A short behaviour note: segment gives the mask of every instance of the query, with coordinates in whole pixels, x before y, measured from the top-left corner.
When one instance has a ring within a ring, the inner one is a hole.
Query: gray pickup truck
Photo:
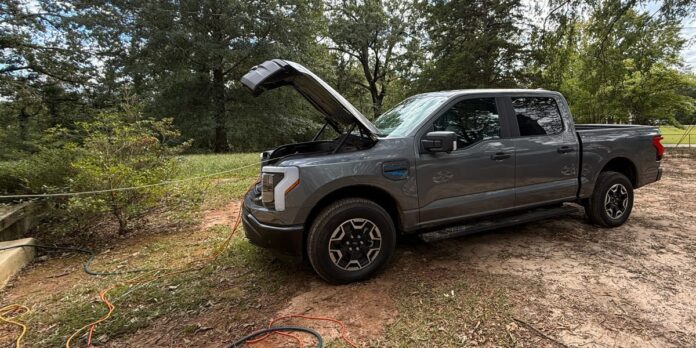
[[[627,125],[575,125],[565,99],[560,93],[546,90],[505,89],[458,90],[419,94],[406,99],[371,122],[328,84],[300,64],[276,58],[253,67],[240,81],[255,95],[283,86],[292,86],[325,116],[326,123],[312,141],[285,145],[263,152],[260,181],[246,195],[243,206],[243,224],[247,238],[254,244],[306,257],[320,277],[331,283],[346,283],[367,278],[384,267],[392,256],[398,235],[417,234],[427,242],[568,214],[583,206],[591,222],[604,227],[615,227],[623,224],[631,213],[634,189],[659,180],[661,176],[660,162],[664,151],[658,129],[651,126]]]

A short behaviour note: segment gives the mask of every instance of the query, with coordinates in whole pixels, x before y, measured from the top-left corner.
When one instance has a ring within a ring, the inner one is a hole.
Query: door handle
[[[491,154],[491,159],[494,160],[501,160],[506,159],[511,157],[512,156],[508,153],[503,152],[499,152],[492,155]]]
[[[567,153],[574,152],[575,150],[575,149],[569,146],[562,146],[557,149],[557,152],[562,154]]]

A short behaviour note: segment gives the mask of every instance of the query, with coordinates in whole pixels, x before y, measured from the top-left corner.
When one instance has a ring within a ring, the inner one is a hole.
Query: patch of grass
[[[434,283],[408,283],[399,290],[396,298],[399,314],[394,323],[388,327],[384,341],[377,343],[397,347],[430,346],[434,347],[489,346],[513,346],[514,342],[505,327],[512,322],[512,306],[507,296],[499,285],[499,279],[491,275],[478,272],[462,272],[459,276]]]
[[[259,175],[259,155],[255,153],[244,153],[240,154],[220,154],[188,155],[180,157],[181,165],[177,175],[177,179],[184,179],[209,175],[224,172],[221,174],[184,182],[178,185],[181,194],[179,200],[196,200],[199,207],[209,209],[223,206],[232,200],[241,198],[251,184],[257,180]],[[188,210],[184,209],[176,210],[185,215]],[[176,195],[169,199],[176,199]],[[199,202],[204,199],[205,203]]]
[[[108,293],[108,299],[117,306],[111,318],[98,326],[93,337],[94,344],[100,345],[112,340],[128,336],[149,325],[159,318],[165,317],[184,320],[220,304],[234,308],[236,313],[229,313],[231,320],[238,314],[257,310],[263,300],[261,293],[273,294],[281,291],[284,285],[293,274],[293,269],[286,264],[274,261],[267,251],[252,246],[240,235],[236,235],[228,248],[217,260],[194,271],[163,276],[152,281],[118,286]],[[30,345],[44,347],[56,347],[64,345],[66,338],[78,329],[106,313],[106,308],[97,295],[99,291],[134,276],[112,278],[89,278],[89,281],[54,295],[48,302],[33,305],[34,309],[28,316],[28,323],[31,328],[27,341]],[[219,246],[230,231],[228,226],[222,226],[211,229],[213,236],[203,242],[207,247],[205,253],[195,257],[176,240],[162,241],[146,249],[150,252],[159,251],[153,260],[146,261],[146,266],[179,267],[180,260],[203,259]],[[79,346],[84,344],[84,336],[75,343]],[[185,332],[189,326],[180,328]],[[284,296],[277,296],[280,301]]]
[[[691,127],[687,125],[682,128],[675,127],[671,126],[660,126],[660,131],[664,139],[663,139],[662,143],[667,144],[674,144],[679,143],[680,139],[682,144],[689,144],[689,134],[682,140],[682,138],[687,130]],[[692,145],[696,145],[696,129],[692,129],[689,133],[690,133],[690,140]]]
[[[221,175],[221,177],[228,177],[232,176],[242,178],[257,177],[259,172],[259,163],[260,159],[258,153],[241,153],[237,154],[202,154],[181,156],[182,165],[178,175],[179,178],[184,178],[196,176],[207,175],[225,171],[245,166],[245,168]]]

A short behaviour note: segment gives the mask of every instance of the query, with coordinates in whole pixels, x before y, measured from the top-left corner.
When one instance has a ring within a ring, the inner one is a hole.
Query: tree
[[[425,18],[425,29],[428,35],[427,51],[432,55],[431,63],[426,66],[420,79],[419,88],[425,91],[449,89],[492,87],[509,87],[518,85],[518,77],[524,52],[521,37],[522,33],[521,24],[521,5],[519,0],[490,0],[474,1],[456,0],[450,1],[436,0],[425,2],[421,4]]]
[[[680,25],[679,10],[666,3],[658,11],[650,12],[639,9],[636,1],[607,1],[586,6],[585,13],[580,13],[575,9],[563,11],[564,2],[553,8],[547,18],[557,23],[536,33],[537,50],[534,55],[537,59],[531,66],[532,81],[538,86],[559,90],[566,95],[577,119],[586,122],[631,122],[644,124],[665,122],[674,123],[678,114],[690,114],[696,105],[693,98],[684,93],[695,85],[693,78],[680,71],[682,65],[680,54],[685,42],[679,35]]]
[[[224,0],[195,1],[191,0],[169,1],[148,1],[84,3],[85,9],[90,9],[91,26],[106,41],[119,48],[111,50],[113,69],[120,72],[128,83],[132,83],[137,94],[148,104],[145,111],[161,116],[174,116],[176,125],[181,127],[185,135],[194,135],[200,140],[207,138],[213,139],[211,146],[217,153],[230,150],[230,115],[241,116],[240,106],[248,99],[238,80],[252,65],[271,58],[301,56],[296,52],[311,52],[318,31],[316,23],[321,14],[321,4],[316,1],[293,0],[289,1],[263,0],[256,1]],[[101,19],[115,12],[127,20],[103,26]],[[208,146],[205,142],[196,145]]]
[[[369,92],[372,112],[375,117],[381,114],[384,100],[387,94],[389,83],[405,70],[403,66],[408,66],[406,46],[415,42],[412,24],[417,18],[411,3],[397,0],[344,0],[339,3],[333,3],[329,9],[329,49],[339,53],[338,66],[349,82]],[[362,78],[352,74],[353,63],[357,63],[357,68],[361,71]]]
[[[0,76],[3,82],[2,87],[17,87],[17,83],[44,82],[48,79],[71,83],[79,83],[85,80],[84,71],[79,68],[86,66],[84,62],[86,55],[81,45],[83,38],[78,31],[71,30],[70,25],[74,24],[73,17],[69,15],[69,5],[60,2],[41,0],[28,4],[22,1],[12,0],[0,3],[0,23],[3,29],[0,33]],[[6,95],[11,94],[12,90],[3,88],[2,93]]]
[[[21,153],[34,151],[37,147],[32,144],[43,129],[55,126],[60,123],[69,124],[74,120],[75,114],[83,109],[84,104],[76,90],[85,87],[90,77],[91,64],[87,58],[90,54],[84,47],[86,43],[85,33],[79,30],[73,14],[68,3],[44,0],[28,2],[15,0],[0,2],[0,86],[0,100],[5,106],[0,111],[5,114],[3,118],[13,120],[6,124],[5,136],[0,140],[5,151],[2,157],[14,158]],[[7,152],[13,155],[6,157]]]

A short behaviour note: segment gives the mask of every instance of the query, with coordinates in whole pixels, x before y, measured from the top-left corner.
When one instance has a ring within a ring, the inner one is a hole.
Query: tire
[[[394,251],[396,243],[396,229],[390,216],[381,206],[370,200],[359,198],[350,198],[337,201],[326,207],[315,219],[310,228],[307,239],[307,253],[310,263],[317,274],[327,282],[337,284],[344,284],[366,279],[372,276],[384,268],[388,263]]]
[[[611,228],[620,226],[626,222],[631,213],[634,201],[633,187],[631,181],[624,175],[620,173],[611,171],[601,172],[597,180],[593,194],[587,201],[585,207],[588,218],[593,223],[605,227]]]

